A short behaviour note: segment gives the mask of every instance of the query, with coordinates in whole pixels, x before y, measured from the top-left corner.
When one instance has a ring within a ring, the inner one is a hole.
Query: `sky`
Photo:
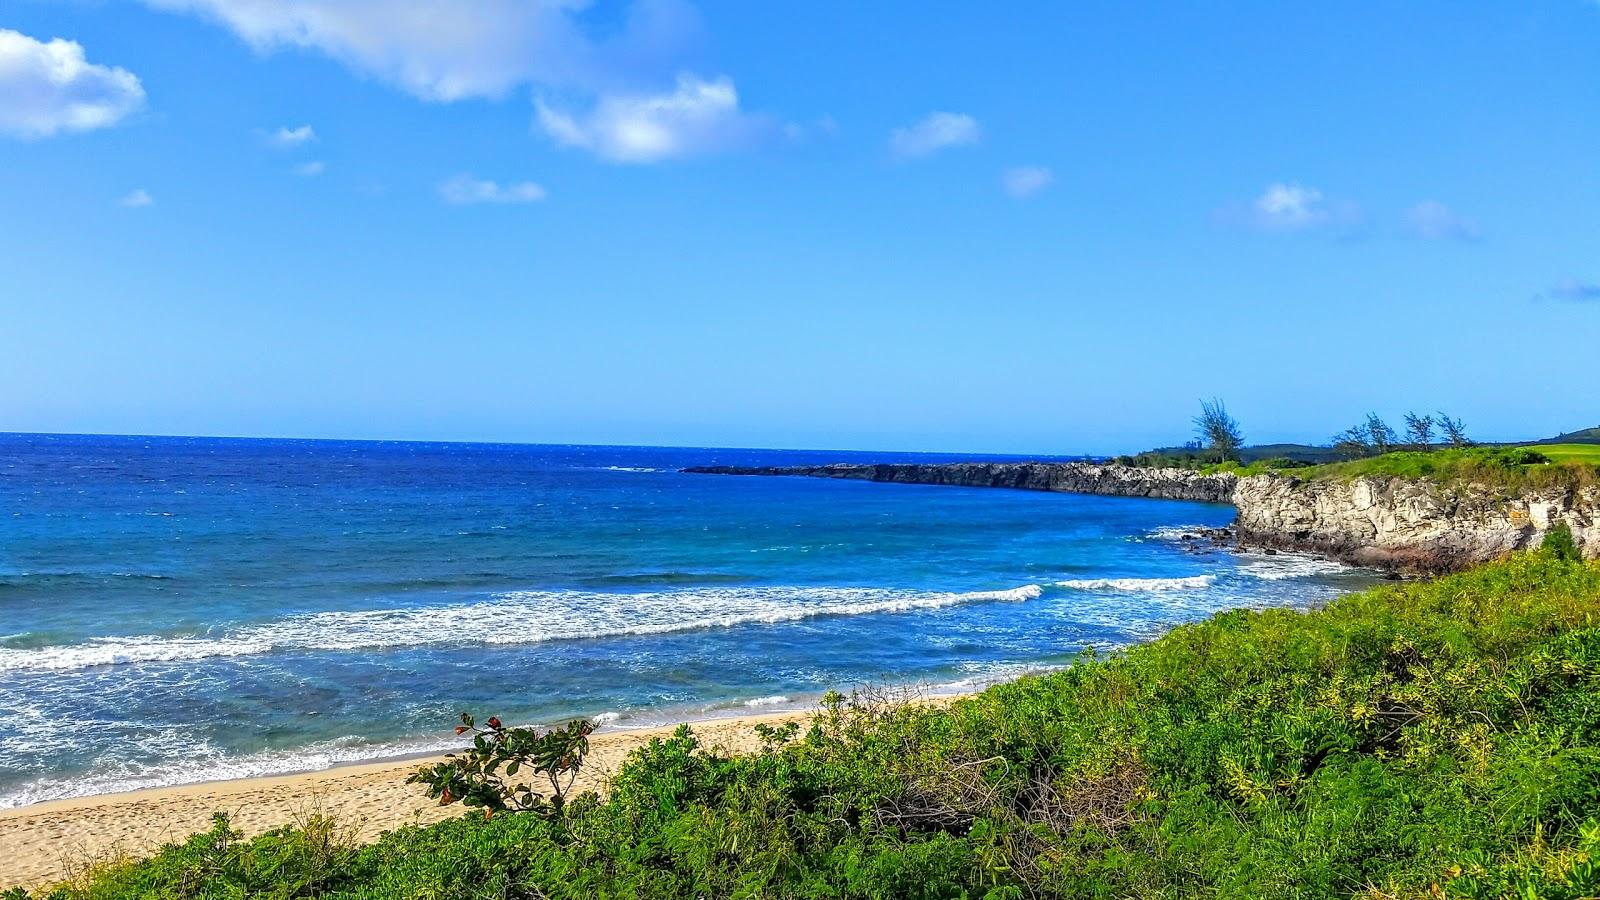
[[[0,430],[1105,454],[1185,441],[1201,398],[1223,398],[1251,441],[1324,441],[1366,415],[1445,409],[1481,439],[1537,437],[1600,424],[1600,2],[1108,3],[783,3],[586,0],[0,0]]]

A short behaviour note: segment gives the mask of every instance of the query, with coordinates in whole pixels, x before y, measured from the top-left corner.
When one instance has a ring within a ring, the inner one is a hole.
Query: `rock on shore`
[[[1229,473],[1203,475],[1193,471],[1174,468],[1144,468],[1086,463],[950,463],[942,464],[839,464],[812,466],[759,467],[713,466],[687,468],[685,473],[825,477],[899,483],[979,487],[996,487],[1091,494],[1230,503],[1239,478]]]

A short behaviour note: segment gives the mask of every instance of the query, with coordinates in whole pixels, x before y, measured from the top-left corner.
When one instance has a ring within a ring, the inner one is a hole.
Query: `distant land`
[[[1296,443],[1272,443],[1242,447],[1240,451],[1241,461],[1245,463],[1269,459],[1286,459],[1302,462],[1318,464],[1338,461],[1344,458],[1330,446]],[[1518,446],[1564,444],[1600,444],[1600,426],[1577,430],[1538,440],[1502,441],[1488,441],[1478,442],[1480,446]],[[1148,452],[1152,454],[1181,454],[1195,451],[1192,447],[1173,446],[1157,448]]]

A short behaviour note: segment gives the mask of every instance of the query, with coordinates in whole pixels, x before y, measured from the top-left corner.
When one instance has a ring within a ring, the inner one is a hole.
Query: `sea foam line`
[[[955,593],[932,593],[899,589],[782,587],[702,589],[630,594],[534,591],[508,593],[487,601],[445,606],[306,614],[244,627],[215,638],[150,635],[100,638],[77,644],[24,649],[0,648],[0,673],[71,671],[103,666],[260,655],[278,651],[348,651],[448,645],[527,645],[554,641],[668,633],[754,624],[776,624],[820,617],[929,610],[977,602],[1025,601],[1041,596],[1043,587],[1032,584],[1012,589]]]
[[[1069,580],[1056,582],[1056,586],[1080,590],[1108,590],[1136,592],[1141,591],[1165,591],[1199,589],[1212,585],[1216,579],[1214,573],[1194,576],[1158,578],[1098,578]]]

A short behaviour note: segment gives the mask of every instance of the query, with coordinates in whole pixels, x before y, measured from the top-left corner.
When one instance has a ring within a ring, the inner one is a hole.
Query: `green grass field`
[[[1556,463],[1584,463],[1600,467],[1600,444],[1550,444],[1548,445],[1530,445],[1527,449],[1534,450],[1546,456]]]

